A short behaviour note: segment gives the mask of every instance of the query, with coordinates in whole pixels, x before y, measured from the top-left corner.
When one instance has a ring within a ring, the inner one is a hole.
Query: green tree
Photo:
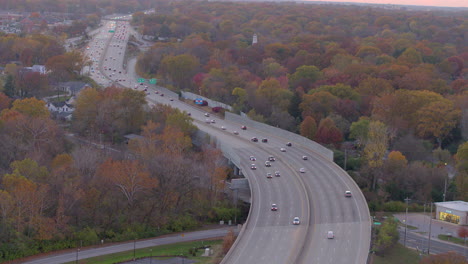
[[[359,146],[364,145],[367,141],[369,129],[369,125],[371,121],[366,117],[360,117],[358,121],[352,123],[350,129],[350,138],[358,140],[358,144]]]
[[[373,175],[372,185],[372,189],[375,190],[376,186],[380,173],[379,169],[383,164],[383,159],[388,148],[388,138],[387,127],[382,122],[378,121],[371,121],[369,124],[368,136],[365,144],[364,151],[364,156],[367,162],[367,164],[371,170]]]
[[[468,200],[468,142],[465,142],[459,146],[456,155],[455,155],[457,163],[457,167],[458,173],[455,178],[455,183],[457,191],[457,195],[458,199],[465,201]]]
[[[33,97],[34,98],[28,98],[20,100],[16,100],[13,102],[13,106],[11,109],[19,112],[27,116],[34,117],[46,118],[49,117],[50,113],[46,106],[44,101],[40,100],[37,99]]]
[[[374,250],[377,254],[382,256],[397,243],[399,238],[398,227],[397,221],[391,218],[382,223],[384,224],[382,224],[377,230],[377,237],[374,246]]]
[[[196,72],[200,64],[198,59],[192,55],[188,54],[182,54],[176,56],[168,55],[163,58],[161,62],[160,68],[160,72],[179,89],[189,88],[192,86],[191,81]]]
[[[311,88],[314,83],[322,78],[322,74],[320,70],[315,66],[305,65],[298,67],[294,73],[290,76],[289,80],[290,86],[294,89],[300,86],[304,88],[306,92]]]
[[[14,80],[12,75],[8,74],[6,78],[6,80],[4,86],[4,92],[7,96],[12,97],[15,95],[15,91]]]

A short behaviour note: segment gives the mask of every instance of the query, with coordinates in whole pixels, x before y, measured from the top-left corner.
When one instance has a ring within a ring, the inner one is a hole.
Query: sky
[[[408,5],[432,6],[443,7],[468,7],[468,0],[322,0],[320,1],[335,2],[351,2],[362,3],[383,4],[387,4]]]

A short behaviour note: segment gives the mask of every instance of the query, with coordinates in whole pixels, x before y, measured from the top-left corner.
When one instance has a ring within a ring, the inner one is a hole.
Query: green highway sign
[[[149,83],[152,84],[156,84],[157,83],[157,79],[153,78],[151,79],[149,79]]]
[[[379,222],[374,222],[374,225],[381,225],[381,223]]]
[[[137,82],[138,81],[140,83],[144,83],[146,80],[143,78],[138,78]]]

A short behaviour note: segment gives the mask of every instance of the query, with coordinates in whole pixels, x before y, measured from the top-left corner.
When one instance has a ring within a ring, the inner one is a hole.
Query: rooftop
[[[447,202],[441,202],[435,203],[436,205],[445,207],[446,208],[455,210],[459,211],[468,212],[468,202],[462,201],[449,201]]]

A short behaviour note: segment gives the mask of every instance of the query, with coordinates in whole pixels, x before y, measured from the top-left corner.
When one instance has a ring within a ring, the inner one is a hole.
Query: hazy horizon
[[[406,0],[304,0],[307,1],[314,1],[337,2],[343,2],[358,3],[381,4],[388,4],[403,5],[424,6],[447,7],[464,7],[468,8],[468,0],[414,0],[410,1]]]

